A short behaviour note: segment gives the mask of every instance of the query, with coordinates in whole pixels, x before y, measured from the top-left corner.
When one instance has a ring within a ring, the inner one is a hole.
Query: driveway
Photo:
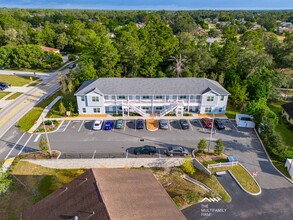
[[[237,184],[228,173],[217,178],[220,182],[227,191],[232,197],[232,203],[226,203],[222,201],[213,203],[203,203],[192,206],[187,208],[182,211],[188,220],[205,219],[214,219],[218,220],[235,219],[256,219],[260,220],[262,219],[266,220],[270,219],[274,220],[281,219],[292,219],[292,215],[293,205],[292,200],[293,196],[293,192],[292,188],[267,189],[263,189],[262,195],[257,196],[253,196],[248,194],[241,190]]]

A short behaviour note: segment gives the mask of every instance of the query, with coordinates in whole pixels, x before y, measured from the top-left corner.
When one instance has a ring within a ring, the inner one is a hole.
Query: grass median
[[[241,185],[244,189],[251,193],[257,193],[261,190],[260,189],[253,178],[242,166],[238,164],[238,165],[226,167],[211,168],[212,173],[225,170],[230,170],[231,172]]]
[[[17,92],[13,94],[6,99],[7,100],[13,100],[17,98],[24,93],[20,92]]]
[[[34,123],[40,116],[45,107],[49,105],[55,98],[61,95],[61,91],[59,91],[46,98],[37,105],[34,107],[25,115],[19,120],[18,125],[19,129],[26,132],[34,125]]]
[[[6,96],[12,92],[0,92],[0,100]]]

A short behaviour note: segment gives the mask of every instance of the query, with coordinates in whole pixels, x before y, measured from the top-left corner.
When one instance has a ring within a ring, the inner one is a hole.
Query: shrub
[[[117,117],[122,116],[122,113],[115,113],[114,112],[113,117]]]
[[[193,175],[191,174],[195,173],[196,170],[194,166],[193,165],[191,156],[187,156],[184,161],[182,165],[181,164],[181,168],[185,173]]]
[[[190,113],[184,113],[183,116],[192,116],[192,114]]]
[[[10,178],[8,173],[7,172],[3,173],[5,172],[0,172],[0,195],[1,195],[7,192],[11,186],[12,182],[12,180]],[[1,170],[3,168],[1,167],[0,167]]]
[[[69,54],[68,57],[69,61],[72,61],[76,59],[76,56],[73,54]]]
[[[40,140],[39,146],[41,150],[43,153],[48,151],[49,149],[48,143],[45,137],[42,137]]]
[[[59,114],[63,116],[65,115],[66,111],[66,109],[62,101],[61,101],[59,105]]]
[[[54,123],[52,121],[48,120],[43,123],[46,125],[52,125]]]
[[[176,113],[169,113],[164,116],[176,116]]]
[[[218,139],[215,146],[214,153],[217,155],[221,155],[224,149],[224,144],[222,140],[223,139]]]
[[[204,152],[207,146],[207,143],[205,139],[201,139],[198,145],[198,153],[200,154]]]

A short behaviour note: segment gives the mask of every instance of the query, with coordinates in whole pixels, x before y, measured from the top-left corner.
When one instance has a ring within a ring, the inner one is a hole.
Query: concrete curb
[[[259,136],[259,135],[256,130],[255,128],[254,131],[257,137],[260,142],[263,149],[268,159],[271,164],[279,174],[283,176],[286,180],[292,184],[293,184],[293,181],[291,180],[287,177],[280,171],[276,168],[272,162],[270,157],[266,150],[265,146],[264,146],[262,141],[260,137]]]
[[[253,193],[249,192],[243,188],[241,184],[240,184],[236,178],[229,169],[228,171],[227,169],[228,172],[239,186],[242,190],[251,195],[256,196],[260,195],[262,191],[260,187],[258,188],[260,188],[260,192],[256,193]],[[257,184],[259,186],[257,182],[255,181]]]

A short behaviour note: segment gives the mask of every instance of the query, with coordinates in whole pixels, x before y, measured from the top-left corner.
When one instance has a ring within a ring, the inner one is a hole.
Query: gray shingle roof
[[[222,95],[229,95],[230,93],[222,86],[216,81],[204,78],[99,78],[97,79],[84,82],[76,92],[75,95],[84,95],[95,89],[105,95],[153,95],[151,94],[160,95],[166,95],[170,94],[178,95],[197,94],[201,94],[205,92],[208,88]]]

